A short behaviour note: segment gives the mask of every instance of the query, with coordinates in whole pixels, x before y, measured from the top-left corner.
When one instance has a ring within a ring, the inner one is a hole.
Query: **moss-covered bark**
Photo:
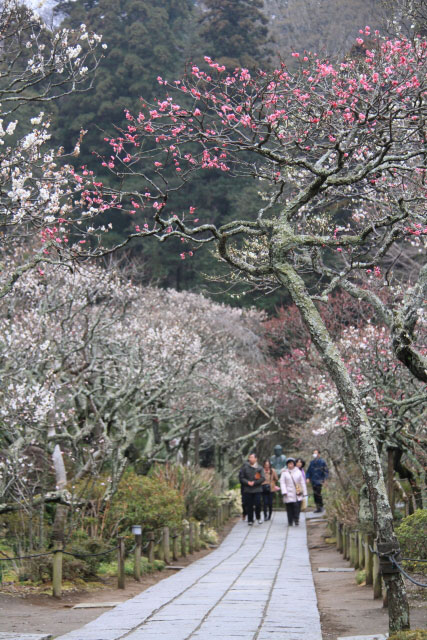
[[[330,375],[336,386],[357,441],[359,461],[368,490],[377,540],[378,544],[388,544],[394,552],[399,553],[399,544],[393,529],[393,519],[378,453],[371,427],[356,386],[353,382],[339,353],[302,279],[290,264],[283,259],[280,242],[274,246],[277,259],[274,266],[277,278],[288,290],[310,332],[311,338],[322,358]],[[400,574],[383,575],[388,593],[390,631],[405,629],[409,628],[409,609],[404,582]]]

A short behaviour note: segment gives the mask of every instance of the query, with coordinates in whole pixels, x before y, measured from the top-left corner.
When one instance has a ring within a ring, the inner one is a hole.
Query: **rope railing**
[[[140,564],[142,552],[146,552],[150,563],[154,562],[155,556],[169,563],[172,556],[175,561],[181,555],[186,557],[187,551],[191,554],[201,548],[201,542],[204,537],[205,523],[184,523],[180,532],[177,528],[170,534],[168,527],[164,527],[160,530],[146,531],[148,540],[142,545],[142,534],[135,534],[135,545],[126,553],[124,538],[119,536],[117,545],[104,551],[92,553],[81,553],[58,546],[47,551],[39,553],[29,553],[25,555],[7,556],[4,552],[0,552],[0,562],[23,561],[44,557],[53,556],[52,569],[52,590],[54,597],[61,597],[62,591],[62,559],[64,555],[84,560],[87,558],[107,556],[112,553],[117,552],[117,558],[118,570],[117,574],[118,588],[125,589],[125,556],[134,553],[134,576],[136,580],[140,580]],[[221,505],[214,517],[214,523],[219,529],[231,515],[231,503]]]
[[[403,569],[394,556],[388,556],[388,557],[393,564],[397,567],[401,574],[405,576],[409,581],[418,586],[425,588],[427,587],[427,583],[422,583],[418,581],[411,576]],[[426,562],[425,560],[421,562]]]
[[[403,562],[414,563],[426,563],[427,559],[402,558],[388,545],[375,543],[372,535],[361,531],[354,525],[344,524],[335,518],[333,526],[336,536],[336,547],[355,569],[364,569],[367,585],[372,585],[375,599],[383,597],[385,607],[387,604],[387,595],[384,589],[383,578],[389,574],[400,573],[408,580],[419,587],[426,587],[427,585],[410,575],[407,568],[402,566]]]
[[[13,561],[30,559],[35,558],[52,555],[54,552],[53,550],[51,551],[38,554],[33,554],[25,556],[20,556],[10,557],[8,556],[0,557],[0,561]]]

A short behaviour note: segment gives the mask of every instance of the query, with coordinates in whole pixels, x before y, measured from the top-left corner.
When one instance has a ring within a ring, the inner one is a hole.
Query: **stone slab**
[[[371,634],[373,635],[354,636],[338,637],[337,640],[387,640],[388,636],[388,634]]]
[[[318,570],[318,572],[353,572],[356,570],[353,568],[335,568],[319,567]]]
[[[73,606],[72,609],[82,609],[103,608],[113,608],[123,603],[121,602],[101,602],[99,603],[79,603]]]
[[[4,632],[0,632],[0,640],[50,640],[53,636],[49,634],[33,634]]]

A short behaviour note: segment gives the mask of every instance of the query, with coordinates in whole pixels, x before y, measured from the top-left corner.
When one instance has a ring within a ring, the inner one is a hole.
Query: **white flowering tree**
[[[84,238],[85,223],[79,218],[78,206],[80,197],[69,180],[72,168],[65,163],[61,149],[55,150],[50,147],[50,106],[53,101],[70,94],[90,89],[93,76],[101,57],[101,36],[87,32],[85,25],[76,31],[66,29],[50,30],[36,13],[16,0],[5,0],[0,7],[0,202],[1,255],[0,260],[0,296],[7,294],[22,273],[44,263],[71,259],[73,252],[72,246]],[[20,254],[23,263],[17,264],[15,259],[13,271],[8,267],[9,255],[13,255],[17,243],[24,241],[28,251]],[[80,141],[76,140],[74,154],[78,155]]]
[[[115,273],[92,265],[71,271],[48,264],[43,275],[33,271],[23,275],[15,285],[13,295],[3,298],[0,316],[0,363],[3,385],[0,394],[1,445],[0,478],[2,493],[7,499],[0,511],[7,512],[25,507],[30,510],[51,501],[75,506],[81,499],[82,481],[105,472],[109,479],[105,487],[104,501],[114,494],[128,460],[148,462],[170,458],[194,444],[196,431],[201,448],[212,443],[221,448],[237,446],[237,456],[243,443],[242,430],[232,429],[236,423],[250,422],[244,437],[260,436],[272,426],[273,418],[260,411],[265,389],[256,372],[263,359],[262,341],[257,335],[262,314],[218,305],[199,295],[139,287]]]

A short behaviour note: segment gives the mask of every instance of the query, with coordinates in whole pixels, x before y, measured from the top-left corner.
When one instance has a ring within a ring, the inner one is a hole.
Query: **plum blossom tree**
[[[424,508],[422,491],[425,463],[425,440],[424,433],[426,396],[423,384],[413,379],[410,373],[400,362],[396,360],[390,347],[390,333],[387,327],[369,322],[358,326],[349,326],[344,328],[338,340],[337,344],[349,370],[358,387],[361,398],[370,420],[380,454],[388,451],[392,453],[395,471],[410,482],[414,500],[418,508]],[[329,433],[337,431],[351,438],[351,431],[348,427],[348,418],[334,386],[326,372],[322,372],[317,370],[306,380],[308,397],[314,399],[313,416],[308,425],[320,436],[327,437]],[[416,479],[417,474],[420,478],[420,485]]]
[[[0,478],[2,493],[7,500],[0,508],[4,512],[51,502],[74,506],[81,501],[81,481],[104,472],[109,476],[103,500],[108,500],[114,493],[130,456],[134,462],[170,459],[190,441],[195,431],[199,431],[201,446],[208,440],[222,447],[231,446],[242,434],[230,435],[229,425],[241,421],[250,422],[259,412],[256,401],[261,401],[265,390],[255,371],[264,358],[261,340],[256,333],[263,315],[258,312],[234,309],[213,303],[199,295],[138,287],[115,272],[92,266],[69,271],[48,264],[44,275],[29,271],[15,284],[14,295],[3,298],[0,317],[0,365],[4,383],[0,395]],[[258,436],[271,426],[271,419],[254,422],[254,430]],[[35,468],[45,472],[35,478]]]
[[[269,73],[238,69],[231,73],[208,57],[206,71],[193,65],[185,78],[174,83],[159,77],[166,95],[154,105],[145,105],[139,114],[127,113],[128,129],[109,139],[111,155],[103,161],[120,179],[122,187],[113,194],[124,211],[145,210],[147,222],[130,236],[166,238],[178,236],[184,240],[182,259],[190,259],[195,249],[214,243],[218,256],[240,276],[258,285],[287,287],[334,382],[356,438],[360,462],[369,493],[379,548],[388,554],[399,552],[373,429],[357,387],[315,305],[313,295],[325,300],[325,294],[344,283],[358,287],[357,276],[370,270],[376,274],[396,272],[397,266],[390,257],[392,249],[416,238],[422,247],[427,232],[425,210],[426,180],[426,94],[427,42],[421,38],[384,39],[366,27],[358,38],[352,55],[337,63],[306,52],[293,52],[300,68],[293,74],[283,65]],[[253,176],[262,190],[258,219],[246,220],[243,211],[232,221],[220,227],[200,220],[188,186],[194,173],[217,170],[231,177]],[[398,574],[384,574],[389,596],[390,630],[405,628],[410,624],[404,583]],[[185,212],[175,209],[174,195],[179,188],[188,189],[189,207]],[[425,375],[425,357],[412,345],[409,334],[408,348],[420,374]],[[315,285],[307,282],[307,274],[322,274]],[[418,315],[412,316],[414,330]]]
[[[72,257],[74,244],[78,247],[87,225],[85,221],[90,215],[86,209],[83,221],[76,206],[80,197],[69,180],[71,167],[66,165],[60,149],[56,151],[49,147],[50,132],[49,111],[51,103],[62,97],[88,90],[101,56],[101,37],[88,31],[83,23],[78,30],[62,29],[51,31],[34,12],[15,0],[5,0],[0,7],[0,169],[0,219],[2,251],[7,252],[2,257],[0,267],[0,296],[6,295],[24,272],[44,263]],[[27,254],[20,252],[23,262],[15,265],[13,271],[8,269],[9,255],[14,253],[16,242],[24,241],[28,247]],[[76,141],[74,154],[78,156],[80,141]],[[74,226],[70,228],[71,219]]]

